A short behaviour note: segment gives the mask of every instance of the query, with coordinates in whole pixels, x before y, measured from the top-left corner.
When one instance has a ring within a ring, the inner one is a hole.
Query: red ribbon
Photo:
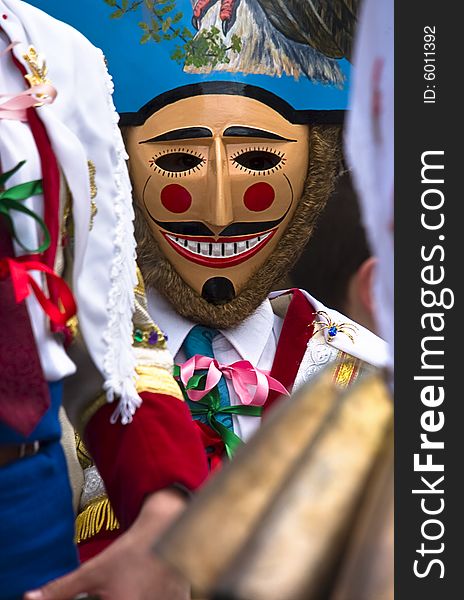
[[[17,303],[21,302],[27,298],[32,291],[40,304],[52,323],[63,326],[75,314],[77,309],[74,298],[71,291],[65,281],[54,272],[51,268],[37,260],[37,255],[25,255],[15,259],[9,258],[4,258],[0,260],[0,279],[4,279],[10,275],[15,295],[15,299]],[[46,296],[43,291],[30,273],[30,271],[40,271],[45,273],[48,285],[54,284],[57,292],[57,299],[56,303]]]
[[[28,123],[39,153],[42,174],[44,205],[44,219],[51,236],[51,242],[49,247],[44,253],[43,262],[53,269],[56,253],[59,231],[60,175],[56,157],[54,153],[45,127],[34,106],[26,109]],[[58,291],[55,287],[55,281],[51,279],[48,291],[51,300],[56,304],[58,303]],[[24,77],[27,72],[23,64],[12,54],[13,61]],[[51,328],[53,332],[61,330],[56,323],[51,322]],[[54,97],[51,91],[49,98]]]
[[[195,420],[195,423],[198,427],[204,448],[207,450],[207,458],[209,462],[210,471],[214,471],[221,468],[223,460],[225,448],[224,441],[212,428],[198,420]]]

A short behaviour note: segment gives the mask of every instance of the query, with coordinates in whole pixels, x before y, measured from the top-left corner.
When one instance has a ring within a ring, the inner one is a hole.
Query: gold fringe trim
[[[146,391],[154,393],[158,393],[172,396],[182,401],[185,401],[179,386],[170,372],[163,368],[155,366],[150,366],[138,365],[135,370],[139,376],[136,383],[136,387],[138,392]]]
[[[103,528],[107,531],[112,531],[120,527],[119,523],[114,513],[107,496],[93,500],[77,517],[75,523],[75,542],[78,543],[89,539],[98,534]]]
[[[345,388],[347,387],[356,380],[359,373],[361,361],[343,352],[340,352],[338,358],[339,361],[336,366],[333,378],[334,383],[341,388]]]

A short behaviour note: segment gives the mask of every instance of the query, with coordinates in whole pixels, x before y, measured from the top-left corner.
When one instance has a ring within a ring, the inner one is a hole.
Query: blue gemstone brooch
[[[354,344],[354,336],[358,330],[356,326],[352,323],[338,323],[334,322],[326,311],[318,311],[314,314],[323,320],[314,320],[310,325],[320,325],[322,330],[327,330],[327,341],[332,342],[335,337],[340,333],[346,335]]]

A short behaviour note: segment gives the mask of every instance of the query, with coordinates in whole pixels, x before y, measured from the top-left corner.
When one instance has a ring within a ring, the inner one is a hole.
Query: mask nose
[[[226,226],[233,222],[233,213],[231,189],[227,156],[225,147],[221,139],[215,139],[211,150],[212,154],[210,161],[212,171],[208,188],[208,195],[210,199],[210,208],[209,221],[212,226],[219,229],[218,233]]]

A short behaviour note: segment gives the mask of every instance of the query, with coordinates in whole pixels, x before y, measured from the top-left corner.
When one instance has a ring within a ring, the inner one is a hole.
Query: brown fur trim
[[[320,125],[311,127],[309,140],[310,158],[304,191],[291,221],[276,248],[264,265],[259,268],[259,276],[251,276],[246,286],[235,298],[226,304],[218,305],[210,304],[185,283],[164,256],[139,208],[135,205],[136,213],[135,230],[138,243],[138,262],[147,287],[154,287],[171,303],[178,314],[196,323],[221,329],[226,329],[235,326],[255,311],[264,300],[276,282],[289,271],[298,259],[311,234],[316,221],[334,187],[341,163],[341,130],[339,126]]]

